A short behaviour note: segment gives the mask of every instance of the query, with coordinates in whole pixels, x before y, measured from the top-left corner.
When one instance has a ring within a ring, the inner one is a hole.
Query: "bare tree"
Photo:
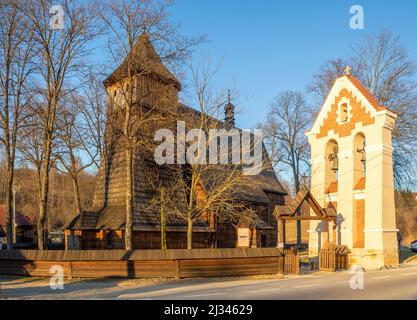
[[[213,68],[205,62],[197,67],[191,65],[190,68],[192,76],[191,87],[199,106],[197,111],[189,111],[183,115],[187,119],[187,123],[198,135],[187,136],[185,141],[176,141],[193,148],[187,150],[185,162],[177,178],[180,191],[176,197],[177,204],[176,213],[179,217],[187,222],[187,248],[192,250],[193,238],[193,225],[199,220],[203,219],[210,224],[217,220],[226,221],[232,223],[242,218],[242,212],[246,207],[245,203],[240,200],[239,193],[246,184],[251,183],[256,184],[255,180],[249,181],[243,169],[244,165],[241,158],[237,161],[231,161],[233,153],[243,154],[241,142],[243,132],[234,128],[228,128],[217,119],[224,114],[224,107],[227,101],[225,93],[216,94],[211,85],[212,79],[218,71],[218,67]],[[226,163],[221,163],[220,157],[209,159],[207,152],[214,145],[220,152],[224,152],[228,156]],[[227,151],[219,149],[221,144],[218,139],[225,136],[227,140],[239,137],[239,146],[227,143]],[[251,143],[247,151],[253,153],[255,143],[251,135]],[[218,135],[209,133],[213,130],[217,131]],[[260,171],[266,163],[262,162]]]
[[[416,239],[417,235],[417,226],[415,222],[417,221],[417,202],[414,193],[406,191],[396,191],[395,194],[396,211],[396,215],[397,225],[399,229],[401,234],[406,242],[410,242]]]
[[[84,101],[79,106],[79,110],[81,118],[81,126],[83,130],[85,139],[82,139],[83,148],[89,157],[93,162],[97,169],[99,168],[99,160],[102,159],[104,145],[104,141],[106,117],[106,92],[100,80],[100,75],[90,69],[87,75],[87,81],[81,93]]]
[[[59,171],[67,175],[71,178],[73,186],[73,192],[75,207],[78,214],[82,212],[79,179],[80,174],[97,162],[101,151],[101,147],[96,145],[97,139],[97,133],[94,129],[98,126],[89,127],[89,119],[93,116],[86,107],[85,101],[80,97],[74,93],[69,97],[61,100],[66,103],[61,109],[56,126],[58,145],[56,152],[58,161],[55,167]],[[95,149],[90,147],[95,146]]]
[[[38,237],[38,246],[41,250],[45,248],[45,223],[48,211],[49,175],[51,164],[52,145],[56,122],[56,116],[61,107],[60,100],[65,92],[65,88],[69,88],[75,83],[71,83],[72,77],[83,68],[83,58],[90,50],[88,44],[98,35],[93,3],[84,4],[69,0],[65,0],[61,4],[65,17],[64,29],[58,30],[50,27],[52,1],[44,0],[30,0],[25,2],[24,10],[34,34],[36,59],[35,63],[38,76],[39,94],[42,100],[42,107],[39,111],[42,123],[42,139],[43,157],[41,161],[40,194],[40,204],[37,229]]]
[[[32,65],[31,65],[33,41],[33,33],[28,27],[26,18],[22,13],[19,6],[20,1],[3,1],[0,5],[0,17],[1,21],[0,28],[0,95],[2,98],[0,102],[0,146],[4,148],[6,172],[6,233],[8,248],[13,248],[13,241],[12,232],[14,235],[13,212],[13,187],[15,171],[17,140],[18,134],[22,127],[22,123],[27,114],[25,108],[31,97],[30,96],[27,83],[32,72]]]
[[[275,168],[283,167],[291,170],[294,183],[293,187],[296,195],[300,191],[303,176],[308,169],[308,165],[309,151],[307,138],[304,134],[311,122],[311,108],[308,106],[302,93],[288,91],[280,94],[276,98],[271,104],[265,125],[264,124],[265,140],[266,144],[269,148]],[[301,221],[297,221],[297,244],[301,245]]]
[[[175,212],[178,206],[177,200],[181,190],[178,186],[175,173],[176,167],[161,166],[157,172],[149,172],[147,176],[148,182],[151,187],[155,191],[155,195],[145,209],[147,211],[154,217],[159,217],[158,221],[153,222],[160,227],[161,247],[162,251],[167,249],[167,226],[168,222],[172,222],[176,219]]]
[[[359,79],[370,91],[380,104],[400,114],[396,121],[396,126],[393,132],[394,159],[394,174],[396,185],[401,188],[408,188],[416,183],[416,155],[417,113],[415,106],[417,102],[417,85],[414,79],[416,72],[416,65],[408,56],[407,51],[402,45],[399,37],[387,31],[382,31],[376,34],[369,35],[354,46],[352,52],[347,58],[331,60],[323,65],[318,73],[313,76],[313,81],[309,89],[318,96],[320,101],[324,101],[336,78],[343,75],[342,71],[347,65],[351,66],[353,75]]]
[[[172,110],[177,101],[172,99],[172,89],[162,90],[158,87],[142,88],[142,77],[147,77],[153,72],[143,65],[139,65],[137,58],[148,54],[139,50],[147,50],[147,42],[151,41],[158,51],[164,63],[176,66],[188,56],[192,47],[202,42],[205,37],[185,38],[178,35],[179,26],[171,23],[168,18],[168,8],[171,2],[163,0],[159,1],[141,0],[137,1],[123,0],[118,3],[108,2],[101,16],[110,33],[109,50],[116,66],[120,66],[118,76],[121,84],[118,88],[116,96],[108,94],[111,106],[109,117],[112,127],[122,138],[125,156],[126,210],[125,239],[125,250],[132,250],[133,222],[133,183],[135,179],[133,167],[134,159],[134,150],[139,147],[145,149],[151,147],[144,131],[152,127],[156,127],[158,123],[162,123],[167,116],[155,109],[155,97],[157,97],[159,106],[165,105],[165,112]],[[171,85],[173,88],[180,85],[174,81]],[[138,41],[144,43],[142,47],[137,46]]]

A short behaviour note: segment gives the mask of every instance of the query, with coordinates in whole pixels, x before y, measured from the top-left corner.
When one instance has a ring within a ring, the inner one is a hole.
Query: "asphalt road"
[[[363,274],[363,289],[351,290],[350,281],[354,274],[348,272],[330,273],[323,273],[319,272],[302,276],[290,276],[283,278],[226,278],[204,279],[166,280],[156,279],[115,279],[75,280],[65,283],[64,290],[52,290],[49,285],[49,278],[0,277],[0,299],[132,299],[143,300],[156,299],[191,300],[263,299],[410,299],[417,300],[417,265],[411,265],[402,268],[382,271],[370,271]]]
[[[292,299],[377,299],[408,299],[417,300],[417,266],[381,271],[364,272],[363,289],[351,289],[350,280],[354,274],[347,272],[326,274],[320,273],[303,276],[295,276],[282,279],[245,281],[229,281],[187,286],[178,286],[155,291],[141,292],[134,294],[119,295],[118,299],[165,299],[184,300],[191,299],[195,300],[228,299],[275,299],[279,300]]]

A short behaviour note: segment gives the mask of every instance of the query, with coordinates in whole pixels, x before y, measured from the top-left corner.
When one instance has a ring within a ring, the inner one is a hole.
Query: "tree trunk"
[[[3,75],[4,79],[3,98],[3,108],[4,115],[0,118],[2,127],[4,132],[5,150],[6,165],[7,175],[6,182],[7,180],[6,193],[6,217],[5,217],[7,245],[8,249],[13,249],[13,228],[12,224],[13,216],[13,205],[12,201],[13,187],[13,178],[14,162],[12,158],[11,150],[10,127],[9,102],[9,91],[10,89],[9,84],[11,69],[10,55],[6,56],[8,63],[5,64],[5,74]],[[10,43],[8,43],[8,50],[10,50]]]
[[[45,223],[47,216],[47,212],[49,189],[49,170],[51,153],[52,133],[52,129],[48,128],[50,129],[46,129],[45,136],[45,157],[42,163],[41,176],[40,204],[40,208],[37,226],[38,248],[40,250],[46,249],[45,244]]]
[[[14,240],[13,231],[14,228],[13,223],[13,170],[12,168],[8,168],[7,176],[6,197],[6,215],[5,220],[6,228],[7,248],[9,249],[13,249],[14,247],[14,243],[13,238]],[[9,163],[7,166],[9,167]]]
[[[302,222],[301,220],[297,220],[296,222],[297,238],[297,246],[300,247],[302,243]],[[295,167],[293,171],[295,183],[295,187],[296,195],[300,190],[300,182],[298,170],[295,170]],[[300,208],[297,212],[297,215],[300,214]]]
[[[194,171],[192,174],[191,181],[191,186],[188,197],[187,219],[187,249],[192,249],[193,226],[193,211],[195,204],[195,185],[196,187],[195,178],[196,180]]]
[[[162,250],[166,250],[167,249],[166,234],[166,219],[165,200],[165,191],[163,188],[161,191],[161,248]]]
[[[48,169],[42,173],[41,190],[40,209],[37,226],[38,248],[40,250],[44,250],[45,248],[45,223],[47,215],[47,207],[49,187],[49,176],[48,172],[46,172]]]
[[[191,219],[191,215],[189,212],[187,222],[187,249],[192,249],[192,245],[193,227],[193,220]]]
[[[125,237],[125,250],[132,250],[133,225],[133,220],[132,197],[132,185],[133,187],[132,180],[132,150],[129,146],[126,150],[126,214]]]
[[[77,214],[81,213],[82,209],[81,205],[81,201],[79,189],[78,177],[77,174],[73,174],[75,175],[72,175],[73,187],[74,197],[74,201],[76,205]]]

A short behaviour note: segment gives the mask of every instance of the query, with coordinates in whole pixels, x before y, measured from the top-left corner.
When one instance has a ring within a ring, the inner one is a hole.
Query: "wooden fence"
[[[8,250],[0,250],[0,274],[7,275],[51,276],[50,270],[52,266],[57,265],[63,268],[64,276],[70,278],[93,278],[116,277],[143,278],[150,277],[179,278],[258,275],[275,274],[284,274],[285,262],[283,250],[275,248],[252,248],[250,249],[204,249],[182,250],[137,250],[133,251],[115,250],[68,251]]]
[[[339,246],[335,247],[330,245],[328,248],[322,248],[319,253],[319,270],[323,271],[327,271],[331,272],[348,269],[348,251],[347,247],[343,246]]]
[[[299,253],[295,248],[290,248],[292,249],[284,249],[284,264],[283,271],[284,269],[284,274],[299,274],[299,266],[300,262]]]

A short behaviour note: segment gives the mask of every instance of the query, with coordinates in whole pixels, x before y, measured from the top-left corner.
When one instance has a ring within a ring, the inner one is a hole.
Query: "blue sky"
[[[346,56],[349,52],[351,45],[368,33],[379,32],[383,27],[401,36],[402,43],[409,51],[410,57],[417,61],[417,18],[417,1],[412,0],[394,1],[379,1],[375,0],[361,1],[330,0],[296,1],[260,0],[256,1],[236,0],[177,0],[170,10],[173,21],[181,23],[183,34],[190,36],[206,33],[210,41],[202,47],[201,51],[215,63],[223,62],[214,82],[214,87],[220,90],[233,87],[240,92],[242,98],[238,106],[245,111],[237,117],[237,124],[243,128],[250,128],[265,118],[268,104],[280,92],[286,90],[306,90],[312,76],[326,60]],[[349,26],[350,15],[349,8],[356,4],[363,6],[365,15],[365,30],[352,30]]]

